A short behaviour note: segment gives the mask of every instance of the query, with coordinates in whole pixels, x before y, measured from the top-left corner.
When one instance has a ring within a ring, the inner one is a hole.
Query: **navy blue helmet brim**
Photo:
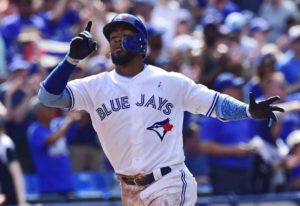
[[[115,28],[121,25],[125,25],[124,24],[129,26],[131,28],[136,32],[139,32],[133,25],[127,22],[121,21],[114,21],[116,22],[111,22],[107,24],[103,27],[103,33],[107,40],[109,41],[110,37],[110,35]]]

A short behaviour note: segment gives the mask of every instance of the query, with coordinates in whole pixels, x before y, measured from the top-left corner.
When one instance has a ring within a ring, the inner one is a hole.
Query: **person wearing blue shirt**
[[[289,133],[296,129],[300,129],[300,115],[299,111],[300,111],[299,107],[292,106],[294,107],[289,106],[300,100],[300,93],[288,94],[286,82],[286,78],[282,72],[273,72],[268,75],[261,83],[262,87],[262,96],[258,99],[263,99],[271,96],[275,93],[281,97],[276,103],[284,107],[286,112],[283,114],[278,114],[279,120],[274,126],[274,127],[279,124],[277,133],[276,135],[282,139],[285,143]],[[268,126],[268,122],[264,121],[257,122],[259,134],[262,137],[267,137],[274,136],[274,132],[271,132]]]
[[[59,41],[69,42],[72,38],[73,37],[73,33],[72,29],[74,29],[73,27],[77,25],[81,22],[78,9],[75,8],[71,6],[72,1],[68,0],[58,0],[54,1],[43,1],[42,9],[40,13],[38,15],[46,22],[47,26],[46,33],[45,31],[45,36],[49,39]]]
[[[103,154],[101,146],[96,133],[92,125],[90,116],[87,112],[81,111],[81,118],[69,129],[71,130],[68,134],[68,144],[70,152],[70,155],[72,163],[72,167],[74,171],[101,171],[102,167],[100,160]]]
[[[291,27],[288,32],[291,43],[291,51],[287,54],[287,58],[283,61],[280,63],[279,68],[281,72],[285,75],[286,81],[288,85],[287,92],[289,93],[300,92],[300,82],[299,84],[300,76],[300,69],[299,71],[300,63],[300,26],[296,24],[296,26]]]
[[[291,132],[287,138],[287,143],[289,147],[290,151],[288,156],[285,161],[285,167],[287,171],[288,177],[288,189],[291,191],[299,191],[300,187],[300,130],[293,130],[295,131]]]
[[[68,152],[65,135],[75,119],[75,115],[71,114],[67,115],[65,119],[59,118],[55,118],[56,114],[56,109],[47,107],[39,103],[35,103],[33,107],[33,113],[35,114],[37,121],[33,122],[28,129],[28,136],[30,144],[32,156],[35,164],[36,171],[38,178],[40,192],[43,194],[67,194],[73,190],[72,179],[72,173],[71,164]]]
[[[200,136],[201,142],[200,147],[204,153],[208,156],[208,162],[210,170],[210,179],[213,190],[213,194],[217,195],[238,194],[245,194],[250,192],[251,188],[249,188],[251,175],[248,173],[251,166],[252,155],[257,151],[254,147],[247,146],[252,137],[255,135],[253,127],[253,120],[247,119],[236,121],[224,122],[217,119],[202,117],[200,125]],[[214,86],[216,90],[234,97],[240,100],[242,99],[242,87],[244,84],[244,79],[237,77],[230,73],[222,73],[217,78]]]
[[[290,133],[291,132],[296,129],[300,129],[300,109],[299,107],[297,108],[292,109],[292,111],[287,112],[286,115],[282,115],[281,121],[282,123],[280,134],[281,139],[286,142],[287,137]],[[285,102],[288,104],[292,104],[300,100],[300,93],[296,93],[292,95],[290,95],[287,97],[286,98],[284,102]]]
[[[11,59],[16,53],[21,54],[22,52],[21,44],[17,41],[20,34],[27,30],[34,30],[40,32],[42,35],[46,30],[47,26],[44,20],[40,17],[34,14],[32,4],[33,4],[32,0],[17,0],[15,1],[17,8],[18,12],[5,17],[1,21],[1,30],[5,44],[7,49],[6,56],[8,63],[10,63]]]
[[[263,94],[259,99],[263,99],[275,93],[282,98],[275,103],[284,107],[286,113],[278,115],[278,120],[272,127],[268,127],[268,122],[264,121],[256,121],[257,135],[262,139],[262,143],[259,149],[258,155],[255,157],[253,171],[254,174],[252,184],[253,182],[253,192],[258,193],[281,192],[285,191],[287,187],[286,182],[287,182],[284,165],[285,159],[288,153],[288,148],[286,144],[288,135],[294,130],[300,127],[300,123],[299,106],[292,109],[291,104],[299,100],[300,96],[295,93],[289,96],[286,91],[286,83],[284,75],[280,72],[272,72],[261,82]]]
[[[200,142],[198,138],[198,134],[199,130],[197,123],[193,122],[183,129],[183,140],[185,156],[185,163],[190,171],[196,179],[197,183],[200,184],[206,184],[209,182],[208,173],[209,173],[208,168],[206,156],[202,153],[199,147]]]

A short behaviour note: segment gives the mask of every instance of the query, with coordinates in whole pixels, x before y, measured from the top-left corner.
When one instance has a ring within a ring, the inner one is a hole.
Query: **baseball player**
[[[226,121],[243,119],[249,117],[277,121],[273,111],[282,111],[284,110],[271,104],[280,97],[273,97],[257,103],[252,95],[250,95],[250,105],[243,103],[231,97],[209,89],[201,84],[196,84],[190,79],[176,72],[168,72],[160,68],[144,64],[147,48],[147,34],[144,24],[135,16],[123,13],[113,18],[111,22],[104,26],[103,32],[110,45],[112,61],[115,65],[115,69],[111,71],[68,82],[70,76],[78,62],[86,57],[96,49],[97,45],[92,39],[91,30],[92,22],[89,22],[85,30],[73,39],[70,44],[70,50],[66,57],[49,75],[42,83],[39,93],[39,98],[42,103],[52,107],[85,110],[90,114],[92,121],[104,151],[120,180],[122,192],[122,205],[126,206],[165,205],[195,205],[197,197],[197,188],[196,181],[184,164],[185,159],[183,150],[182,129],[184,110],[192,113],[215,117]]]

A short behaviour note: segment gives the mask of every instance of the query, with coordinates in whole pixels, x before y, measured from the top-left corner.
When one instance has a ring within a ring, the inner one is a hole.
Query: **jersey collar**
[[[110,72],[110,75],[112,79],[115,83],[129,83],[136,82],[145,78],[146,78],[148,71],[149,73],[149,68],[148,68],[149,66],[145,64],[143,70],[136,75],[132,77],[128,77],[118,74],[115,69]]]

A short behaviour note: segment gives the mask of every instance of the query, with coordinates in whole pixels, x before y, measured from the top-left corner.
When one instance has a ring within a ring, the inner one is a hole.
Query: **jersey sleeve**
[[[89,88],[89,85],[87,79],[83,78],[85,79],[79,79],[73,80],[69,82],[68,83],[66,88],[67,88],[71,96],[71,105],[70,109],[86,110],[92,105],[92,101],[89,94],[93,89],[94,88]]]
[[[183,93],[183,102],[184,110],[190,112],[194,114],[201,114],[210,117],[210,116],[214,117],[216,116],[215,111],[216,102],[217,102],[219,97],[219,93],[213,90],[208,89],[205,85],[197,84],[192,80],[186,77],[182,77],[183,79],[183,87],[182,91]]]

